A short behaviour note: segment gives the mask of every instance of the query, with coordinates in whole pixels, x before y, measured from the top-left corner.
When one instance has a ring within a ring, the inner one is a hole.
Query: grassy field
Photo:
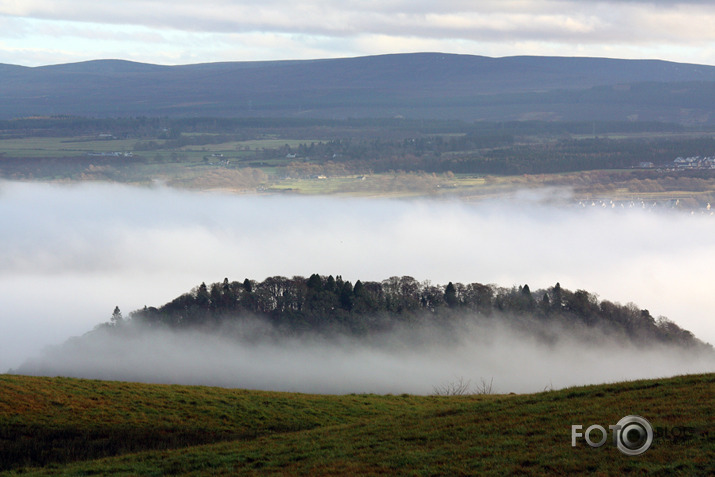
[[[71,157],[90,153],[113,152],[125,152],[132,151],[136,140],[105,140],[77,138],[58,138],[54,137],[37,138],[9,139],[0,139],[0,151],[11,157],[29,158],[38,157]]]
[[[591,473],[602,475],[712,475],[715,470],[715,373],[572,388],[527,395],[487,395],[447,396],[311,395],[200,387],[156,385],[0,375],[0,446],[3,475],[330,475],[572,475]],[[640,456],[626,456],[609,441],[601,448],[592,448],[581,439],[571,446],[571,424],[583,425],[582,431],[594,423],[607,427],[629,414],[645,416],[656,431],[652,446]]]
[[[135,146],[145,141],[134,139],[121,139],[106,140],[94,138],[76,137],[67,138],[49,137],[30,137],[24,138],[0,139],[0,151],[10,157],[28,158],[39,157],[63,157],[83,155],[90,153],[113,152],[134,152],[151,157],[157,153],[167,155],[173,152],[202,157],[207,154],[216,153],[238,155],[242,151],[253,151],[268,148],[279,148],[285,145],[296,147],[301,144],[307,144],[320,141],[307,139],[300,140],[288,139],[264,139],[240,141],[233,141],[203,146],[185,146],[172,149],[159,149],[155,151],[136,151]],[[166,141],[155,138],[153,141],[161,145]]]

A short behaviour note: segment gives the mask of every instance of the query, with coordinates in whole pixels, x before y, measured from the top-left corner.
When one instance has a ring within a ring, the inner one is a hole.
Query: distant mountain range
[[[715,67],[653,60],[521,56],[501,58],[433,53],[419,53],[322,60],[213,63],[179,66],[163,66],[116,60],[102,60],[33,68],[0,64],[0,119],[40,115],[75,115],[101,117],[145,116],[296,117],[325,118],[391,117],[480,120],[549,119],[578,120],[631,120],[691,123],[715,123]]]

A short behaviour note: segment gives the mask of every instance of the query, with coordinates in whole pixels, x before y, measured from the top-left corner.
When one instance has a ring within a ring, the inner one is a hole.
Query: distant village
[[[715,156],[708,156],[704,157],[700,156],[693,156],[689,157],[677,157],[670,163],[658,167],[661,169],[674,170],[698,170],[715,169]],[[655,164],[651,162],[641,162],[638,167],[644,169],[656,168]]]
[[[134,156],[132,152],[125,152],[114,151],[110,152],[91,152],[87,153],[87,156],[96,157],[130,157],[130,158]]]
[[[715,156],[703,157],[699,156],[685,158],[681,157],[676,158],[673,162],[677,169],[715,169]]]
[[[673,208],[681,208],[681,203],[680,199],[655,200],[633,199],[618,200],[606,199],[594,199],[590,200],[579,200],[576,206],[583,208],[596,207],[606,209],[614,209],[618,208],[623,209],[640,209]],[[711,204],[707,203],[704,207],[690,208],[691,215],[697,213],[715,216],[715,210],[712,210]]]

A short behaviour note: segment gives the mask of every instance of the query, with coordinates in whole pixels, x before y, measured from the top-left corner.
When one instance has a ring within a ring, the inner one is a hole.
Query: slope
[[[61,434],[71,423],[64,412],[52,411],[58,404],[78,397],[75,387],[83,390],[89,400],[104,393],[113,393],[114,405],[96,405],[105,415],[80,421],[87,432],[101,426],[116,431],[102,442],[109,443],[127,439],[126,430],[137,425],[152,435],[165,435],[166,428],[154,425],[175,411],[161,408],[161,399],[188,392],[197,403],[178,407],[179,412],[191,410],[198,418],[178,420],[175,429],[202,429],[209,434],[224,417],[206,405],[225,401],[230,406],[248,400],[256,403],[255,414],[264,407],[275,412],[255,435],[214,444],[194,446],[189,438],[175,450],[157,450],[125,454],[121,456],[24,470],[31,475],[249,475],[253,474],[302,475],[499,475],[512,474],[539,475],[595,473],[605,475],[636,473],[707,475],[715,471],[715,441],[712,428],[715,375],[710,374],[582,387],[524,395],[481,395],[440,397],[352,395],[346,396],[319,396],[198,388],[185,388],[92,381],[4,376],[0,379],[3,428],[33,424],[34,428],[18,435],[29,445],[49,448],[49,443],[39,442],[36,437],[49,429],[56,429],[55,449],[73,449]],[[572,446],[571,426],[597,424],[606,427],[631,414],[647,417],[654,431],[653,443],[645,453],[634,457],[623,454],[609,441],[601,448],[591,448],[581,438]],[[43,397],[35,400],[36,411],[29,410],[15,397],[7,398],[6,390],[31,387]],[[126,411],[135,405],[136,396],[150,396],[154,404],[144,408],[145,412],[155,408],[158,412],[142,421],[139,412]],[[239,427],[256,421],[251,414],[236,407],[232,414],[240,416],[229,427]],[[272,428],[270,423],[282,420],[309,421],[312,425]],[[79,416],[90,416],[93,407],[74,411]],[[38,421],[40,407],[49,413]]]

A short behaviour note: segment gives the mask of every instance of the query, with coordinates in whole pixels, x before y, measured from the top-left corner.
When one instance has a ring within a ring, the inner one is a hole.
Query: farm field
[[[460,395],[456,396],[372,395],[313,395],[185,386],[175,386],[0,375],[0,438],[4,475],[266,475],[385,475],[494,475],[517,474],[540,475],[597,473],[603,475],[654,473],[660,475],[708,475],[715,471],[714,411],[715,375],[708,374],[580,387],[523,395]],[[613,424],[626,415],[639,415],[648,419],[655,432],[652,447],[639,456],[624,455],[609,441],[601,448],[590,448],[582,439],[572,448],[571,425]]]
[[[89,153],[95,153],[118,151],[131,151],[136,141],[132,140],[99,140],[95,138],[78,137],[70,138],[44,137],[24,138],[0,139],[0,152],[10,157],[28,158],[39,157],[73,157],[79,155],[85,155]]]
[[[672,162],[677,155],[711,154],[713,134],[706,131],[662,131],[628,132],[626,126],[598,125],[603,130],[597,139],[584,133],[557,133],[559,127],[574,128],[573,124],[549,125],[555,132],[540,123],[512,125],[512,132],[502,124],[482,125],[477,132],[468,133],[469,124],[436,123],[431,126],[436,133],[421,132],[419,123],[389,123],[382,129],[362,124],[355,126],[339,122],[318,127],[298,126],[262,127],[207,133],[206,128],[221,128],[221,122],[211,122],[198,132],[180,132],[161,127],[161,121],[151,127],[136,119],[124,122],[77,120],[93,133],[68,132],[61,128],[64,122],[56,119],[47,129],[0,130],[0,179],[58,182],[105,181],[138,185],[159,183],[181,188],[242,193],[282,193],[316,195],[346,195],[364,197],[440,197],[479,200],[512,195],[519,191],[549,188],[558,192],[554,196],[572,203],[587,201],[596,205],[665,206],[704,211],[715,202],[715,174],[712,170],[640,169],[632,165],[643,159]],[[111,126],[138,129],[115,135],[96,131],[112,131]]]

